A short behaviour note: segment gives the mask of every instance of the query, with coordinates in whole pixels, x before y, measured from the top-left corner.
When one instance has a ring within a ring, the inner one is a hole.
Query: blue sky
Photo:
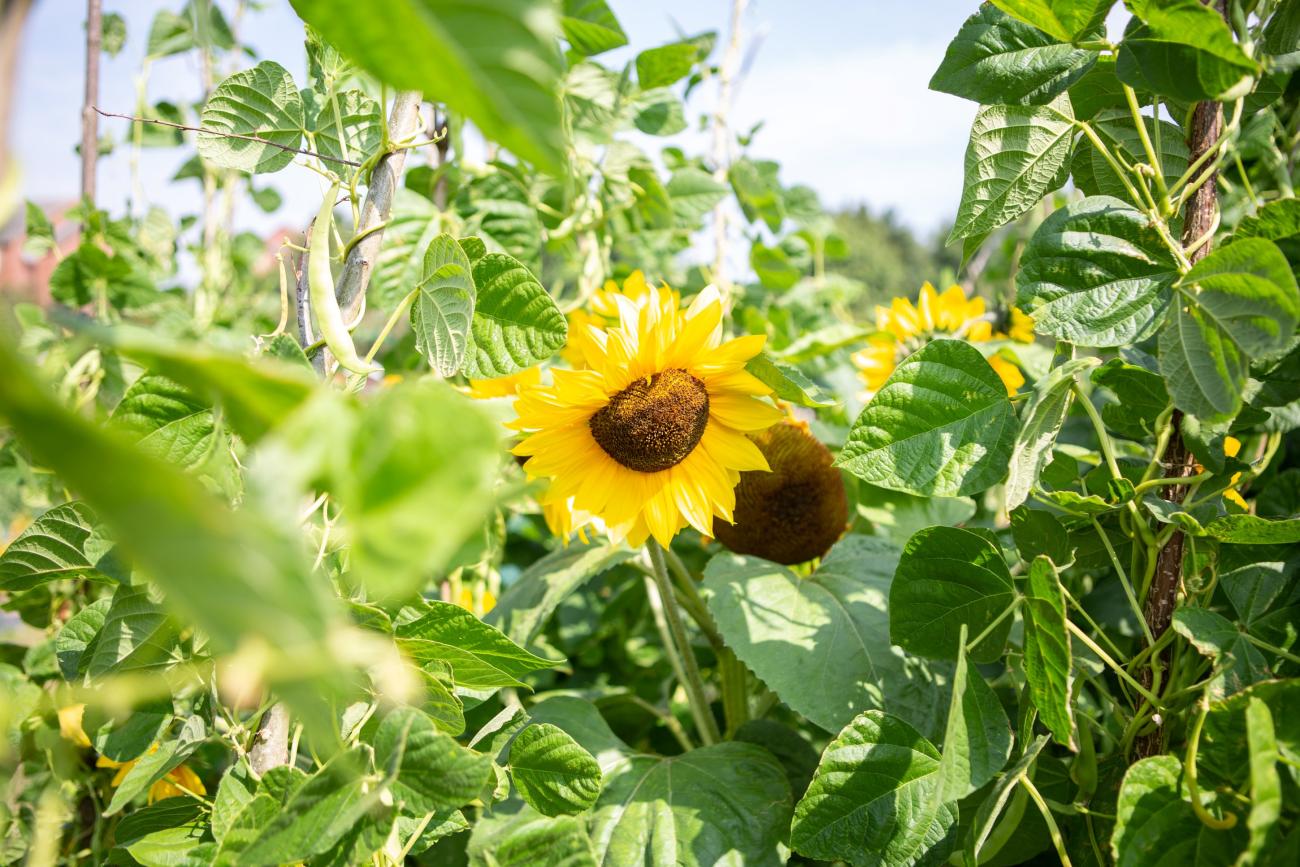
[[[830,206],[863,202],[876,209],[893,208],[911,226],[929,233],[954,214],[960,191],[962,155],[975,105],[928,89],[925,84],[961,23],[977,6],[976,0],[751,0],[746,22],[752,61],[737,96],[733,119],[738,130],[766,121],[752,147],[753,154],[782,162],[785,182],[810,184]],[[76,0],[45,0],[36,4],[23,42],[14,143],[24,168],[24,194],[38,202],[76,198],[79,174],[74,147],[79,137],[83,59],[81,3]],[[678,31],[726,30],[730,0],[612,0],[612,4],[633,44],[608,58],[615,61],[674,38]],[[105,0],[106,11],[120,12],[129,22],[126,49],[116,58],[105,58],[100,103],[106,110],[130,113],[149,22],[159,8],[180,6],[180,0]],[[286,0],[267,0],[264,10],[247,13],[241,32],[260,56],[281,62],[301,82],[305,77],[299,23]],[[196,181],[171,186],[167,181],[188,155],[180,151],[145,149],[140,170],[145,199],[182,214],[199,210],[200,192]],[[298,219],[313,209],[319,193],[314,174],[292,167],[258,181],[276,187],[285,197],[285,208],[269,218],[246,203],[236,217],[240,227],[263,231]],[[149,100],[193,101],[200,91],[197,60],[180,56],[154,63],[147,82]],[[123,210],[131,189],[128,148],[120,148],[100,163],[100,203],[116,213]],[[691,97],[694,113],[710,109],[715,92],[711,86]],[[102,121],[103,129],[121,137],[127,127],[124,121]],[[703,138],[687,138],[687,146],[705,147]],[[234,0],[217,0],[228,13]]]

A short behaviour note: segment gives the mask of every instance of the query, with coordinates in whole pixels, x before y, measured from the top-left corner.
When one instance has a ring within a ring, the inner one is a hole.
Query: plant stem
[[[1138,621],[1141,625],[1148,645],[1153,645],[1155,641],[1144,618],[1142,609],[1137,599],[1130,581],[1118,558],[1116,553],[1104,529],[1094,516],[1091,521],[1109,556],[1120,580],[1125,594]]]
[[[86,66],[84,82],[84,98],[82,114],[81,167],[81,197],[93,205],[96,197],[96,172],[98,153],[98,119],[94,106],[98,98],[102,32],[102,0],[87,0],[86,35]]]
[[[1096,133],[1092,126],[1087,121],[1077,121],[1076,123],[1103,157],[1124,186],[1130,197],[1133,204],[1140,207],[1143,205],[1143,198],[1128,178],[1126,172],[1109,149]]]
[[[415,289],[410,292],[401,300],[388,319],[365,357],[367,363],[373,362],[374,358],[388,337],[398,321],[406,315],[420,289]]]
[[[1059,828],[1050,809],[1036,788],[1026,775],[1021,775],[1019,781],[1038,808],[1047,826],[1052,840],[1063,867],[1071,867],[1071,863]]]
[[[1168,198],[1168,190],[1163,175],[1163,167],[1149,134],[1133,88],[1124,83],[1123,88],[1125,97],[1130,109],[1139,137],[1153,171],[1153,179],[1157,193],[1160,199],[1159,205],[1162,213],[1171,207]],[[1157,127],[1159,122],[1158,117],[1153,119]]]
[[[662,602],[665,617],[682,666],[683,685],[686,690],[701,741],[707,746],[716,743],[722,739],[704,691],[703,682],[695,655],[687,634],[668,573],[663,549],[652,536],[646,544],[652,566],[654,583]]]
[[[966,648],[968,652],[972,650],[976,647],[1005,619],[1015,613],[1024,598],[1018,595],[1011,605],[1010,605],[1002,612],[978,635],[972,640],[967,643]]]
[[[1201,473],[1192,476],[1151,479],[1140,483],[1136,488],[1136,494],[1141,494],[1160,487],[1189,484],[1204,481],[1212,477],[1212,473]]]
[[[1300,656],[1295,655],[1284,649],[1259,639],[1248,632],[1242,633],[1246,639],[1261,649],[1272,653],[1288,661],[1295,663],[1300,663]]]
[[[1066,624],[1069,631],[1073,634],[1108,666],[1126,683],[1156,708],[1160,708],[1160,701],[1154,694],[1135,679],[1075,624],[1067,619]]]
[[[1184,777],[1193,810],[1202,823],[1214,830],[1229,830],[1237,825],[1237,816],[1230,812],[1222,819],[1212,816],[1205,808],[1201,801],[1197,781],[1197,769],[1196,762],[1201,732],[1209,709],[1208,703],[1203,696],[1198,703],[1198,712],[1189,734],[1184,769]]]

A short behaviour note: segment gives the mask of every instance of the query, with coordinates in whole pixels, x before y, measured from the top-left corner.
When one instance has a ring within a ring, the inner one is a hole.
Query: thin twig
[[[317,158],[326,161],[357,167],[361,166],[359,162],[323,154],[311,150],[291,147],[261,137],[175,123],[167,121],[105,111],[93,105],[87,106],[101,116],[129,120],[133,122],[153,124],[183,130],[223,137],[249,141],[277,148],[284,151]]]

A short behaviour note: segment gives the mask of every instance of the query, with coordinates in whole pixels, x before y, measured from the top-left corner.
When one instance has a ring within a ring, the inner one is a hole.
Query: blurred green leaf
[[[565,38],[576,52],[584,56],[593,56],[628,44],[628,40],[615,15],[604,0],[563,0],[560,24]]]

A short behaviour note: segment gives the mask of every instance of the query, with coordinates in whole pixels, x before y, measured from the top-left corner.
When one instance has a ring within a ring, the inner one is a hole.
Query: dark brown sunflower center
[[[609,403],[590,418],[589,425],[595,440],[610,457],[632,470],[649,473],[669,469],[684,460],[699,442],[707,424],[709,413],[709,398],[704,384],[684,370],[668,369],[654,375],[647,380],[639,380],[612,397]]]

